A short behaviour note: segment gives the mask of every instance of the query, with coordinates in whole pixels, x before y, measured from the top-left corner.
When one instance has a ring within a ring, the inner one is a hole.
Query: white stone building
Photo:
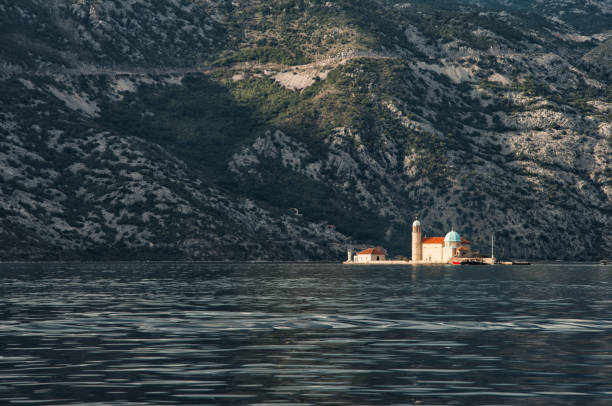
[[[381,247],[377,247],[375,248],[369,248],[359,252],[356,254],[353,260],[356,263],[368,263],[381,261],[385,261],[386,251]]]

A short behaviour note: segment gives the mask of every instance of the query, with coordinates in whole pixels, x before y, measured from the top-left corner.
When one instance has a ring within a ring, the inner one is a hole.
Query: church
[[[347,260],[342,263],[346,264],[356,264],[399,265],[436,264],[460,264],[477,262],[491,264],[495,263],[495,257],[483,258],[478,252],[471,249],[471,242],[452,229],[443,237],[423,237],[421,223],[416,219],[412,225],[412,257],[410,261],[404,257],[391,260],[386,258],[386,252],[383,247],[368,248],[355,254],[352,248],[349,248],[347,254]]]
[[[470,248],[470,241],[460,236],[456,231],[452,230],[447,233],[445,237],[422,237],[422,227],[417,218],[412,225],[412,264],[425,263],[434,263],[443,264],[450,263],[453,257],[464,257],[469,256],[472,252]]]

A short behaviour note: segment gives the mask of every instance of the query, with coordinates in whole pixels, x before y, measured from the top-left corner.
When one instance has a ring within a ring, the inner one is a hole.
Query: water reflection
[[[583,266],[481,267],[346,267],[333,265],[261,264],[108,263],[104,264],[0,264],[0,404],[279,404],[397,404],[605,404],[612,399],[612,319],[612,268]]]

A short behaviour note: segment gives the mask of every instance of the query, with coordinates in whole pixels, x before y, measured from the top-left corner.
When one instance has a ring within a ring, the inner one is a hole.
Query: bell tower
[[[412,225],[412,261],[415,262],[422,261],[422,238],[421,236],[422,232],[421,225],[417,217]]]
[[[347,253],[347,262],[353,262],[354,256],[354,252],[352,248],[348,248]]]

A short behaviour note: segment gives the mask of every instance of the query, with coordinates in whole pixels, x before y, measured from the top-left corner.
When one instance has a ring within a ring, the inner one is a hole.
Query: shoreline
[[[332,260],[326,261],[300,261],[250,260],[215,260],[211,261],[197,260],[47,260],[2,260],[0,265],[23,264],[87,264],[120,263],[147,263],[156,264],[173,263],[196,264],[292,264],[315,265],[406,265],[418,266],[425,265],[429,266],[454,265],[449,263],[412,263],[408,261],[381,261],[365,263],[345,262],[340,262]],[[529,260],[530,264],[549,265],[563,265],[580,264],[585,265],[592,264],[600,265],[598,260],[570,260],[566,261],[552,260]],[[510,265],[512,261],[501,261],[504,263],[497,263],[493,265]],[[611,262],[608,266],[612,266]]]

